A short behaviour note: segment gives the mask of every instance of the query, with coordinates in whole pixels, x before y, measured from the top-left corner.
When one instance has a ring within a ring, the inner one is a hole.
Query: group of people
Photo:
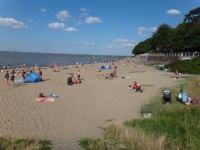
[[[67,81],[67,85],[72,85],[82,83],[82,82],[80,78],[80,70],[79,69],[77,75],[77,79],[71,74],[72,75],[68,75]]]
[[[10,85],[9,82],[9,78],[13,87],[14,87],[14,85],[15,77],[18,75],[22,75],[20,76],[24,79],[23,80],[25,79],[27,75],[25,71],[23,70],[25,69],[20,70],[22,71],[16,70],[14,67],[11,72],[11,76],[7,70],[5,73],[5,77],[4,75],[5,79],[6,85]],[[42,81],[42,72],[40,67],[38,73]],[[34,68],[32,68],[28,71],[30,71],[30,73],[34,71]]]

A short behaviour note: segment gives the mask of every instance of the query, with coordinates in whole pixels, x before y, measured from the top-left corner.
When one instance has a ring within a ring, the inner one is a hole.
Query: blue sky
[[[0,0],[0,51],[11,51],[34,52],[66,53],[81,54],[92,54],[115,55],[131,55],[132,50],[136,44],[152,36],[153,32],[155,32],[157,27],[166,22],[170,26],[175,27],[182,22],[185,14],[189,13],[189,11],[198,7],[200,3],[200,0]]]

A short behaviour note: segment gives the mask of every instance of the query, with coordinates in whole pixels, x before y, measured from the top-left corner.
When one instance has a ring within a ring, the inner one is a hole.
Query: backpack
[[[183,103],[187,102],[188,96],[186,92],[182,92],[181,95],[181,102],[183,102]]]

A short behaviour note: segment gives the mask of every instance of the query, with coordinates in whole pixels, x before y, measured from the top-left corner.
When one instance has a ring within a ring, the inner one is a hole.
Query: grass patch
[[[148,66],[151,66],[163,64],[164,63],[153,63],[149,64],[145,64]]]
[[[200,149],[200,110],[198,106],[190,105],[185,105],[177,101],[176,97],[180,91],[180,86],[178,85],[174,87],[167,87],[160,89],[160,93],[152,99],[149,105],[145,105],[145,108],[149,109],[152,113],[152,117],[147,119],[136,119],[129,121],[124,122],[122,125],[111,125],[104,129],[104,139],[92,139],[88,138],[86,139],[82,139],[79,143],[84,149],[89,150],[107,149],[108,150],[147,150],[186,150],[190,149],[193,150]],[[198,97],[199,93],[199,88],[192,87],[196,82],[198,78],[190,77],[184,77],[184,91],[186,91],[189,97]],[[162,96],[162,91],[166,89],[171,90],[172,94],[172,99],[173,103],[168,103],[164,105],[161,102]],[[183,81],[179,81],[179,83],[183,82]]]
[[[49,150],[51,149],[51,145],[50,141],[44,140],[40,140],[24,139],[16,139],[0,137],[0,150]]]

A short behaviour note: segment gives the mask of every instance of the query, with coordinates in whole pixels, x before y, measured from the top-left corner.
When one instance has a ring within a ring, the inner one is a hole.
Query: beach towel
[[[15,79],[14,82],[17,83],[23,83],[23,81],[24,83],[23,78],[19,79]]]
[[[43,97],[39,98],[36,98],[35,101],[44,101],[51,102],[55,101],[55,98],[47,97]]]
[[[58,96],[54,94],[49,94],[48,97],[51,98],[56,98],[54,99],[58,98]]]

